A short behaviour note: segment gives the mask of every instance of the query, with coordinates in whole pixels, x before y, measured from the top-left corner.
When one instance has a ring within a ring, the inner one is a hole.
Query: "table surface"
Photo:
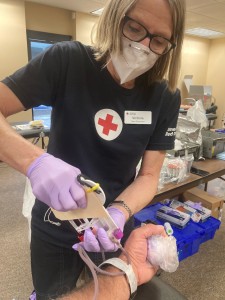
[[[209,172],[209,174],[203,177],[190,173],[188,177],[182,182],[178,183],[169,183],[164,186],[156,195],[151,202],[151,204],[160,201],[174,197],[182,193],[187,190],[197,186],[203,183],[207,183],[209,181],[219,177],[225,175],[225,161],[217,159],[211,158],[213,159],[207,159],[204,161],[195,161],[192,166]],[[45,127],[40,129],[19,130],[15,130],[25,138],[40,137],[41,132],[45,136],[49,136],[50,129]],[[18,122],[16,123],[11,123],[11,126],[20,125],[26,122]]]
[[[50,128],[46,127],[41,128],[37,129],[38,128],[24,129],[20,129],[17,127],[15,126],[20,125],[25,125],[29,123],[30,122],[14,122],[9,124],[16,130],[17,134],[18,133],[25,138],[30,139],[28,138],[42,137],[41,134],[43,134],[43,136],[49,136],[50,130]]]
[[[156,195],[151,202],[152,203],[153,203],[174,197],[182,193],[187,190],[197,186],[203,183],[207,183],[209,181],[219,177],[223,175],[225,175],[225,161],[217,159],[211,158],[213,159],[207,159],[204,161],[197,161],[193,163],[194,168],[195,167],[209,172],[209,174],[203,177],[190,173],[188,177],[182,182],[178,183],[173,183],[165,184],[165,185]]]

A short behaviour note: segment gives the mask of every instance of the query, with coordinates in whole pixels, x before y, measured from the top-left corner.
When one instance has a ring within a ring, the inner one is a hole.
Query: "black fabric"
[[[137,165],[145,150],[162,150],[173,149],[175,136],[171,129],[175,129],[180,103],[180,94],[178,90],[175,94],[169,92],[165,82],[157,83],[146,89],[136,87],[130,90],[122,87],[115,82],[107,70],[93,58],[92,49],[77,42],[64,42],[55,45],[39,56],[35,58],[26,66],[2,81],[8,85],[19,98],[26,108],[41,104],[53,105],[51,128],[48,152],[79,168],[83,173],[93,180],[100,183],[106,194],[106,200],[107,204],[114,200],[134,179]],[[104,110],[111,110],[117,113],[122,122],[122,130],[118,137],[112,140],[103,139],[96,130],[95,117],[98,112]],[[124,124],[124,118],[125,111],[152,111],[152,124],[148,125]]]
[[[41,239],[39,235],[32,234],[31,245],[31,263],[33,283],[35,289],[36,295],[36,300],[44,300],[55,299],[60,296],[68,293],[73,290],[75,286],[80,274],[83,269],[84,265],[83,261],[80,258],[78,253],[72,249],[57,246],[51,243],[47,243]]]
[[[187,300],[187,298],[174,288],[165,282],[163,281],[158,277],[154,276],[151,281],[138,287],[136,297],[135,295],[134,300]]]
[[[48,216],[49,210],[48,206],[36,199],[32,212],[31,228],[32,232],[31,241],[31,263],[33,282],[37,296],[37,300],[44,300],[53,299],[74,289],[77,280],[84,266],[83,262],[80,258],[78,253],[72,249],[72,245],[78,242],[75,230],[67,221],[60,222],[60,227],[49,222],[44,222],[49,218],[50,221],[58,223],[59,222],[52,213]]]
[[[53,213],[49,214],[49,207],[36,199],[32,212],[31,229],[32,229],[31,246],[31,262],[33,282],[37,296],[37,300],[47,300],[51,298],[55,298],[61,295],[65,294],[74,289],[77,280],[84,266],[84,264],[78,253],[72,249],[72,246],[79,241],[76,234],[75,230],[68,221],[60,221],[60,225],[58,227],[59,220],[54,217]],[[134,226],[133,218],[131,218],[125,226],[124,231],[124,238],[120,241],[123,246]],[[101,253],[88,253],[93,262],[97,265],[101,264],[103,262]],[[105,253],[106,259],[120,255],[120,250],[115,253]],[[56,223],[54,224],[46,220]],[[90,272],[90,277],[92,277]]]
[[[106,195],[106,205],[112,202],[134,179],[136,172],[136,166],[146,150],[161,150],[174,149],[174,134],[180,103],[180,94],[178,90],[175,94],[169,93],[166,82],[156,83],[146,89],[138,87],[129,90],[122,87],[115,82],[106,68],[94,59],[92,48],[85,46],[78,42],[64,42],[54,45],[43,53],[36,57],[26,66],[2,81],[16,94],[26,109],[42,104],[52,106],[52,118],[48,149],[49,153],[79,168],[81,172],[93,180],[100,183]],[[64,275],[61,291],[75,281],[83,266],[75,253],[71,253],[71,246],[78,241],[74,230],[67,221],[58,227],[50,223],[44,222],[44,216],[49,207],[36,200],[32,215],[32,241],[31,245],[32,257],[32,266],[35,289],[40,293],[58,293],[59,291],[55,284],[59,270],[53,262],[66,257]],[[152,124],[125,124],[124,119],[127,111],[152,111]],[[114,129],[110,129],[99,131],[98,126],[101,119],[98,115],[112,118]],[[110,139],[110,132],[118,133],[117,137]],[[48,264],[46,253],[51,257]],[[51,219],[56,222],[52,214]]]

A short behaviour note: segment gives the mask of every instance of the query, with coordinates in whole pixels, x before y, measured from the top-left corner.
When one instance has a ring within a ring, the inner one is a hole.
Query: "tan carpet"
[[[30,269],[30,260],[28,236],[28,226],[27,219],[22,216],[22,200],[24,189],[25,177],[2,163],[0,163],[0,247],[1,251],[0,260],[0,300],[28,300],[29,294],[32,290],[31,274]]]
[[[32,290],[32,286],[30,270],[30,264],[27,221],[22,215],[22,198],[24,190],[25,178],[24,176],[2,163],[0,163],[0,255],[0,300],[28,300],[29,295]],[[222,224],[214,239],[202,244],[198,253],[188,258],[181,262],[178,270],[173,274],[162,272],[161,278],[173,286],[190,300],[225,300],[225,211],[224,213]]]
[[[161,278],[165,281],[173,286],[190,300],[225,300],[225,206],[224,208],[222,222],[219,230],[217,230],[214,239],[208,241],[200,245],[200,248],[198,253],[180,262],[180,266],[176,272],[171,274],[163,272]]]

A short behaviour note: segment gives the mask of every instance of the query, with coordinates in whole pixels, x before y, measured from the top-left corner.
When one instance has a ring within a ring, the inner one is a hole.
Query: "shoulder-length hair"
[[[181,57],[181,52],[183,41],[185,21],[185,11],[186,7],[185,0],[167,0],[171,10],[173,25],[172,41],[176,43],[176,47],[168,53],[160,57],[152,68],[147,72],[139,77],[137,81],[138,84],[142,83],[150,85],[154,82],[167,79],[169,89],[175,92],[180,71]],[[106,65],[111,53],[117,53],[121,52],[122,25],[124,16],[134,7],[138,0],[109,0],[105,7],[97,25],[93,45],[95,52],[95,56],[98,61],[102,61]]]

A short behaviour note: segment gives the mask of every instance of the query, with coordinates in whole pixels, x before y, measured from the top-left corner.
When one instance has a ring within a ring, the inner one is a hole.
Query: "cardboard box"
[[[224,202],[223,199],[213,196],[202,190],[198,188],[193,188],[184,192],[181,197],[181,200],[184,201],[190,200],[194,202],[201,202],[202,206],[207,208],[211,210],[212,212],[212,216],[220,220],[221,220],[223,206]]]

